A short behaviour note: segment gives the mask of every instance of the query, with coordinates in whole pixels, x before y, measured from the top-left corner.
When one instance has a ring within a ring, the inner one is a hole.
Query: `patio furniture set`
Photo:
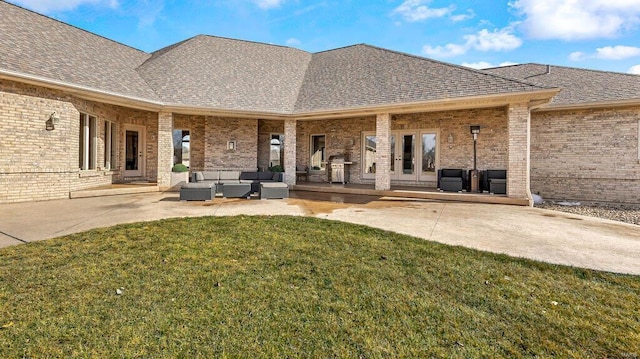
[[[253,193],[257,193],[260,199],[288,198],[289,194],[289,190],[287,184],[283,182],[283,173],[277,172],[237,171],[227,170],[221,170],[217,171],[197,171],[192,173],[191,182],[183,184],[180,190],[180,201],[186,201],[195,200],[206,201],[213,200],[217,194],[221,194],[223,198],[245,198],[249,199]]]
[[[471,192],[470,184],[468,172],[461,169],[443,169],[438,170],[437,187],[440,191],[461,192],[464,190]],[[507,171],[502,169],[487,169],[489,170],[479,171],[479,192],[487,192],[491,194],[506,194],[506,189]]]

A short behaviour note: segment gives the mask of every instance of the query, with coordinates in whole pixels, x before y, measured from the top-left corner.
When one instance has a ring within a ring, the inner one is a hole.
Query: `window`
[[[271,168],[278,167],[283,170],[284,164],[284,134],[270,134],[270,152],[269,167]]]
[[[175,129],[177,130],[173,130],[173,142],[174,152],[173,165],[181,163],[187,167],[190,167],[190,130]]]
[[[311,146],[310,150],[311,158],[310,157],[311,170],[325,170],[325,135],[311,135]]]
[[[436,171],[436,143],[437,137],[436,133],[422,133],[422,170],[423,174],[434,174]]]
[[[80,118],[79,145],[79,168],[82,170],[91,170],[96,168],[97,136],[96,126],[97,122],[96,117],[81,113]]]
[[[371,134],[363,134],[363,151],[362,149],[363,157],[363,178],[374,178],[376,171],[376,158],[377,140],[375,135]]]
[[[116,158],[117,148],[116,142],[117,138],[117,131],[116,124],[110,121],[105,121],[105,142],[104,165],[104,169],[109,170],[115,168],[115,165],[117,162]]]

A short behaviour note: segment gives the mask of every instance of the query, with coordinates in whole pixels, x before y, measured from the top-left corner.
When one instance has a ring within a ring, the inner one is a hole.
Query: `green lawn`
[[[81,357],[138,357],[151,358],[198,357],[339,357],[362,358],[391,357],[590,357],[637,358],[640,354],[640,278],[551,265],[438,244],[362,226],[310,218],[244,217],[175,219],[113,227],[0,250],[0,358]]]

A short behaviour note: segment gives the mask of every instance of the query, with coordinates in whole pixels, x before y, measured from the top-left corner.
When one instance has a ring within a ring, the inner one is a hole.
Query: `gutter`
[[[640,99],[632,99],[628,100],[617,101],[603,102],[594,102],[577,104],[561,105],[553,105],[536,108],[532,111],[537,112],[565,111],[568,110],[583,110],[603,108],[620,107],[633,107],[640,106]]]
[[[449,98],[434,100],[403,103],[390,103],[378,105],[311,111],[290,112],[285,113],[217,108],[164,103],[158,100],[153,100],[107,91],[98,90],[88,87],[50,79],[42,77],[4,70],[0,70],[0,78],[66,91],[83,99],[92,100],[142,110],[157,112],[170,112],[191,115],[196,115],[283,120],[289,119],[304,120],[311,120],[333,118],[344,118],[358,116],[371,116],[381,113],[389,113],[398,114],[425,111],[435,111],[498,107],[518,102],[530,102],[530,108],[537,108],[550,102],[553,96],[560,92],[560,88],[553,88],[511,93]]]
[[[157,112],[161,110],[163,105],[162,102],[138,97],[125,95],[109,91],[98,90],[89,87],[51,79],[38,76],[25,74],[6,70],[0,70],[0,78],[34,85],[43,86],[54,89],[68,92],[84,99],[95,100],[112,104],[143,110],[153,111]]]

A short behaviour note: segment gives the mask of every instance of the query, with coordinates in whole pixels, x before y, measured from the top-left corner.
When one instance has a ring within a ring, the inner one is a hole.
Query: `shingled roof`
[[[640,102],[640,76],[629,74],[547,65],[530,63],[525,64],[493,68],[482,70],[488,73],[517,79],[542,86],[549,86],[561,88],[560,92],[546,108],[563,107],[571,107],[584,105],[629,102]]]
[[[180,43],[167,50],[163,49],[153,54],[152,58],[143,64],[138,70],[160,97],[164,103],[173,105],[217,108],[231,110],[249,110],[277,113],[292,113],[308,62],[312,57],[311,53],[291,48],[217,37],[200,35]]]
[[[549,88],[493,75],[467,68],[394,51],[361,44],[314,54],[306,74],[296,105],[296,112],[304,112],[334,109],[386,105],[489,95],[510,94],[545,89]]]
[[[420,57],[365,45],[357,45],[313,54],[293,48],[204,35],[194,37],[149,54],[0,0],[0,74],[29,77],[48,83],[58,82],[69,86],[176,108],[292,115],[393,105],[543,91],[551,87],[512,79]]]
[[[35,77],[43,80],[74,85],[91,89],[101,92],[150,101],[157,101],[160,99],[135,69],[151,56],[146,53],[50,18],[5,2],[0,0],[0,71]]]

